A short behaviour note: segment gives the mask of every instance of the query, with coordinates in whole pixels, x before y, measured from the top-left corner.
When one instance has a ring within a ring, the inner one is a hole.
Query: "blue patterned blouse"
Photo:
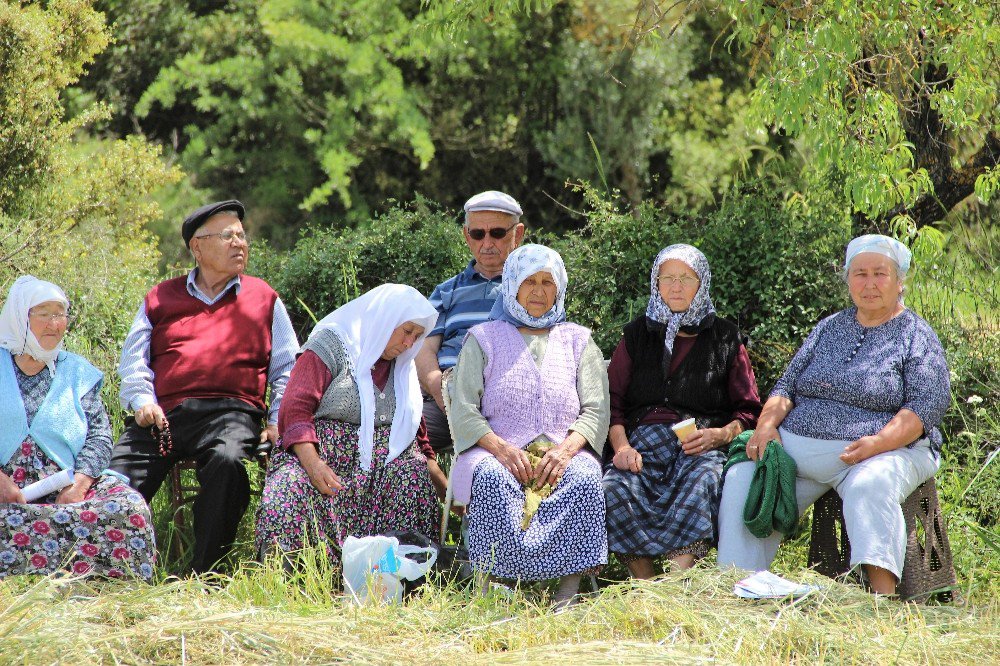
[[[908,309],[887,322],[874,327],[864,327],[856,320],[856,307],[851,307],[822,320],[805,340],[771,393],[792,400],[794,406],[781,425],[792,433],[813,438],[850,441],[877,433],[903,408],[913,411],[921,420],[935,456],[940,452],[942,437],[938,427],[950,403],[949,372],[943,349],[935,333],[925,321]]]
[[[75,470],[97,479],[109,463],[112,450],[112,431],[108,417],[100,395],[100,387],[96,386],[81,397],[80,401],[87,423],[87,436],[74,464]],[[25,407],[26,416],[30,424],[47,395],[53,380],[46,369],[34,375],[25,375],[15,363],[15,373]]]

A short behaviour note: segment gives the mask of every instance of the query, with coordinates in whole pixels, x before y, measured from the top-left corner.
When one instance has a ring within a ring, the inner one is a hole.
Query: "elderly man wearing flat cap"
[[[465,204],[464,238],[474,258],[462,272],[440,284],[434,289],[429,299],[439,313],[435,328],[430,332],[416,358],[416,363],[421,384],[428,397],[424,404],[423,413],[432,447],[436,450],[446,449],[452,445],[443,406],[441,386],[442,373],[456,364],[466,333],[472,327],[488,320],[493,304],[499,296],[503,266],[507,257],[522,241],[526,226],[520,221],[523,212],[517,201],[504,192],[486,191],[472,197]]]
[[[124,410],[132,413],[114,450],[111,468],[129,477],[131,483],[149,502],[171,469],[180,459],[195,459],[200,490],[193,507],[195,541],[191,566],[197,572],[210,571],[228,552],[249,499],[249,481],[243,462],[263,443],[277,440],[277,413],[298,345],[289,317],[278,295],[264,280],[244,275],[249,248],[242,222],[246,210],[240,201],[231,200],[204,205],[184,220],[181,235],[198,265],[186,275],[157,284],[144,298],[125,341],[118,370],[122,380],[120,400]],[[266,387],[270,386],[270,408],[265,405]]]

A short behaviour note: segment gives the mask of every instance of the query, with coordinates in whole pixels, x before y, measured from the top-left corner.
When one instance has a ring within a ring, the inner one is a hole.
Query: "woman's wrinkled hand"
[[[56,504],[70,504],[84,501],[88,492],[93,484],[93,479],[81,474],[76,474],[73,483],[60,491],[55,501]]]
[[[746,451],[748,458],[753,461],[759,460],[763,455],[767,445],[771,441],[777,441],[780,445],[781,441],[780,436],[776,428],[770,427],[758,427],[751,436],[747,442]]]
[[[839,456],[844,463],[853,465],[876,455],[882,452],[877,436],[867,436],[854,441],[845,448],[844,453]]]
[[[640,453],[630,445],[626,445],[619,448],[615,453],[612,460],[613,465],[618,469],[624,471],[630,471],[636,473],[640,472],[642,468],[642,457]]]
[[[304,465],[305,470],[313,486],[322,494],[328,496],[332,496],[343,488],[342,480],[325,462],[317,457],[317,458]]]
[[[573,452],[563,445],[553,447],[547,451],[532,471],[535,479],[534,488],[539,489],[547,484],[555,488],[574,456]]]
[[[9,476],[0,471],[0,503],[12,503],[25,504],[26,501],[20,489]]]
[[[501,444],[500,454],[496,456],[500,462],[517,480],[522,485],[528,485],[532,480],[533,474],[529,458],[525,451],[498,438]]]
[[[707,428],[695,430],[685,441],[681,442],[682,449],[686,455],[700,455],[720,447],[729,442],[728,435],[725,428]]]

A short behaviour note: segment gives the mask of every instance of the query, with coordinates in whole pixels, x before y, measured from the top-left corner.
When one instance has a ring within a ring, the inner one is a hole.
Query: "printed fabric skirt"
[[[149,581],[152,577],[156,555],[155,540],[148,507],[141,495],[117,477],[106,475],[100,477],[88,492],[84,501],[70,504],[54,504],[58,493],[49,494],[36,504],[0,503],[0,577],[27,574],[46,574],[64,570],[80,575],[95,575],[113,578],[134,577]],[[20,488],[61,470],[29,436],[1,468]]]
[[[472,483],[472,497],[468,509],[468,542],[470,558],[478,569],[500,578],[539,580],[574,574],[597,572],[607,561],[608,551],[605,524],[605,504],[601,486],[601,466],[593,456],[581,452],[573,458],[553,493],[542,501],[527,530],[521,530],[526,495],[517,479],[493,456],[486,457],[475,467]]]
[[[642,470],[638,473],[620,470],[609,463],[603,481],[607,510],[607,531],[610,551],[620,555],[646,557],[671,556],[687,552],[699,556],[707,552],[708,545],[717,541],[716,528],[721,496],[722,473],[725,457],[722,448],[695,457],[685,454],[673,431],[665,424],[639,425],[630,437],[630,444],[642,455]]]
[[[397,458],[387,464],[389,426],[375,427],[372,465],[369,471],[361,469],[357,442],[359,426],[335,420],[315,419],[319,456],[341,478],[343,489],[328,497],[316,490],[295,454],[277,445],[271,458],[257,515],[255,540],[258,555],[262,558],[276,549],[283,552],[297,551],[308,545],[324,544],[331,559],[339,561],[339,551],[347,536],[363,537],[396,530],[417,532],[431,539],[435,538],[440,512],[437,496],[429,475],[426,458],[413,443]]]

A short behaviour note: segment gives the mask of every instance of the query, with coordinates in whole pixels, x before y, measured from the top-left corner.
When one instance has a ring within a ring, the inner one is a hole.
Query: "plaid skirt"
[[[615,554],[648,557],[663,556],[701,541],[715,542],[722,483],[722,472],[725,456],[721,448],[695,457],[685,454],[671,428],[664,424],[639,425],[630,437],[630,444],[642,455],[642,470],[638,473],[620,470],[609,462],[603,480],[607,511],[608,549]]]
[[[347,536],[361,537],[395,531],[414,531],[434,540],[440,513],[439,503],[429,475],[426,458],[413,443],[395,459],[387,463],[389,426],[375,427],[371,470],[361,469],[357,442],[359,426],[335,420],[315,419],[319,455],[341,479],[344,488],[331,496],[325,496],[314,487],[295,454],[278,446],[271,458],[256,520],[255,543],[260,558],[275,550],[286,552],[301,550],[304,546],[323,544],[332,560],[339,560],[339,551]]]

